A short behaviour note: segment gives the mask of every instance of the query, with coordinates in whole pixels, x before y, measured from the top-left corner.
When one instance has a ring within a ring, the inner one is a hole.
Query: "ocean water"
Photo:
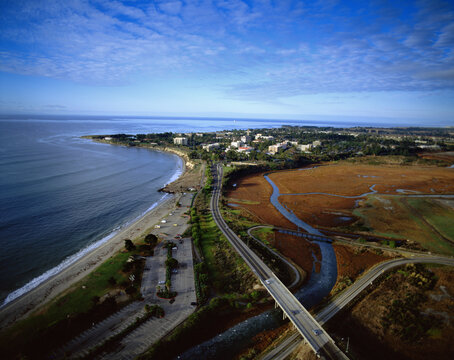
[[[355,122],[276,120],[251,119],[247,120],[232,119],[165,118],[86,116],[0,116],[0,304],[8,302],[36,286],[112,236],[121,227],[126,225],[158,204],[166,195],[156,191],[181,173],[182,163],[175,155],[141,149],[97,144],[79,137],[85,135],[123,133],[194,132],[254,128],[268,128],[286,125],[301,125],[342,127],[357,126]],[[367,126],[394,126],[378,122],[361,124]]]
[[[0,303],[5,304],[41,283],[114,235],[116,231],[151,209],[168,196],[157,190],[180,175],[183,163],[176,155],[143,149],[122,147],[95,143],[79,136],[94,134],[173,132],[208,131],[242,128],[276,127],[286,123],[281,121],[248,121],[192,119],[164,119],[89,117],[39,117],[30,118],[24,117],[13,118],[0,117]]]

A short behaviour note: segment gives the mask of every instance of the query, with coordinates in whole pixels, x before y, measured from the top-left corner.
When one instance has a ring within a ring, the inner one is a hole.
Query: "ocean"
[[[153,133],[170,131],[183,133],[238,129],[279,127],[283,125],[299,125],[343,127],[356,126],[355,122],[237,119],[163,118],[88,116],[0,116],[0,304],[5,304],[41,283],[114,235],[116,231],[139,217],[159,204],[166,195],[157,191],[180,175],[183,163],[175,155],[143,149],[122,147],[96,143],[80,137],[84,135]],[[381,123],[364,123],[363,126],[394,126]]]
[[[137,148],[129,148],[96,143],[80,137],[84,135],[125,133],[131,134],[172,131],[176,132],[209,131],[244,128],[278,127],[285,121],[216,119],[184,119],[84,117],[0,117],[0,304],[5,304],[41,283],[114,235],[116,231],[139,217],[159,204],[167,195],[157,191],[181,174],[183,164],[179,158],[172,154]]]

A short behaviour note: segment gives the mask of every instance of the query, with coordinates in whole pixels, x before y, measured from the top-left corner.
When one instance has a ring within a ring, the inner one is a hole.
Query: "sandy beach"
[[[9,303],[0,309],[0,327],[3,328],[20,319],[25,317],[45,304],[83,278],[106,260],[124,247],[124,239],[133,239],[139,236],[146,230],[151,228],[176,207],[176,196],[170,195],[170,198],[165,200],[155,208],[133,223],[121,230],[107,242],[80,259],[70,266],[25,294]]]
[[[3,329],[16,321],[26,317],[44,305],[87,275],[109,258],[124,247],[124,239],[135,239],[147,230],[151,228],[176,207],[177,195],[170,195],[163,202],[130,225],[120,230],[115,236],[62,271],[21,296],[0,308],[0,328]],[[168,187],[172,188],[172,184],[177,183],[178,189],[187,187],[194,186],[198,188],[200,185],[200,177],[195,175],[191,165],[189,168],[186,160],[179,154],[183,161],[184,166],[183,173],[180,177],[166,187],[166,191],[168,191]],[[196,171],[198,176],[203,171]]]

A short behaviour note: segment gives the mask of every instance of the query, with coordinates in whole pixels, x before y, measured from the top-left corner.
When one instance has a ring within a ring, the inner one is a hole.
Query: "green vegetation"
[[[251,215],[243,210],[232,209],[223,205],[221,212],[223,217],[230,228],[268,265],[284,284],[290,284],[292,280],[286,264],[274,253],[260,244],[247,233],[248,229],[259,224],[250,219]],[[265,230],[266,232],[271,230]]]
[[[0,350],[5,358],[14,358],[21,356],[40,359],[45,357],[50,350],[60,346],[81,332],[115,312],[135,299],[141,299],[140,286],[144,265],[144,260],[138,260],[136,256],[153,250],[148,244],[134,245],[135,250],[130,252],[121,252],[113,256],[76,284],[41,309],[24,320],[20,321],[1,333],[0,339]],[[114,295],[119,293],[123,293],[122,297],[127,299],[118,304]],[[130,295],[125,298],[124,293]]]
[[[407,203],[414,209],[432,226],[443,236],[448,239],[454,242],[454,211],[450,208],[443,206],[437,201],[421,198],[408,198]]]
[[[402,196],[396,196],[370,195],[364,202],[363,206],[353,211],[354,215],[361,220],[343,229],[350,232],[360,231],[394,240],[384,240],[383,244],[395,248],[398,242],[402,241],[403,246],[420,249],[426,249],[435,253],[454,255],[454,212],[450,207],[442,205],[440,200],[425,198],[413,198]],[[392,211],[388,211],[383,205],[383,199],[387,202]],[[406,239],[412,240],[410,244]]]
[[[269,239],[274,236],[274,231],[272,227],[261,227],[263,228],[259,228],[255,229],[251,232],[253,236],[262,241],[265,245],[270,246]]]
[[[164,288],[158,285],[157,290],[157,294],[159,297],[168,299],[173,298],[177,295],[177,292],[171,291],[171,280],[172,270],[178,267],[178,261],[172,257],[172,248],[176,246],[176,244],[172,242],[168,242],[166,245],[167,249],[167,258],[165,263],[166,265],[166,279]]]

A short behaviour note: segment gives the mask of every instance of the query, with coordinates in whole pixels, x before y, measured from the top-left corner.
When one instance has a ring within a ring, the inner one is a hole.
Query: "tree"
[[[125,239],[125,247],[127,251],[132,251],[136,249],[136,247],[132,242],[130,239]]]
[[[170,258],[166,260],[165,264],[172,269],[177,268],[179,264],[177,260],[174,258]]]
[[[145,242],[146,243],[151,246],[155,246],[157,244],[158,238],[157,236],[151,233],[147,235],[144,240]]]

